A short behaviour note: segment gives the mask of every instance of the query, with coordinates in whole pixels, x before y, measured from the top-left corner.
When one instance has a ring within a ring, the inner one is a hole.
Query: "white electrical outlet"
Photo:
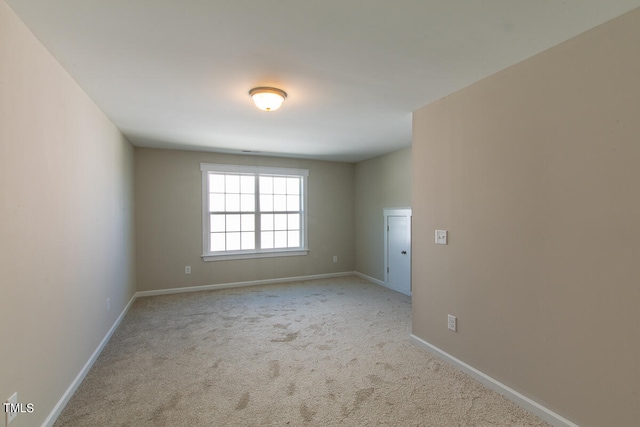
[[[191,266],[185,266],[185,274],[191,274]]]
[[[110,310],[110,298],[107,298],[106,301],[106,311],[109,312]]]
[[[338,259],[338,258],[337,256],[333,256],[333,262],[336,263],[337,263]]]
[[[455,332],[457,331],[457,319],[456,317],[452,315],[448,315],[448,329]]]
[[[17,416],[19,412],[9,412],[10,410],[10,406],[6,404],[5,403],[4,408],[6,415],[6,425],[8,426]],[[14,409],[18,409],[18,401],[17,392],[15,392],[6,402],[11,405],[12,405]]]

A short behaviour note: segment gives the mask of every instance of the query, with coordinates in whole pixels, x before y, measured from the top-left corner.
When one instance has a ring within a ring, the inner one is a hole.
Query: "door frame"
[[[384,228],[383,227],[384,240],[384,286],[397,291],[397,289],[393,288],[389,282],[388,247],[388,233],[389,229],[388,220],[390,216],[402,216],[410,218],[408,224],[409,230],[410,248],[411,246],[411,239],[412,235],[411,230],[412,208],[383,208]],[[412,294],[411,269],[411,249],[409,250],[410,260],[409,264],[410,268],[409,274],[410,286],[410,295]]]

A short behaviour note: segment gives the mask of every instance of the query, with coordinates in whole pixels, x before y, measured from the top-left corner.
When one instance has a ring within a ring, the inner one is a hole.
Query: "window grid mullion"
[[[255,189],[254,193],[255,193],[255,230],[256,251],[262,250],[262,225],[260,221],[260,175],[256,174],[253,177],[253,184]]]

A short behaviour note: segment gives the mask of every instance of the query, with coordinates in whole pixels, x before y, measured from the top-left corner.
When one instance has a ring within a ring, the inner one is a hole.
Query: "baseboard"
[[[416,344],[424,348],[463,371],[498,393],[547,422],[556,427],[579,427],[578,425],[566,419],[540,404],[518,392],[471,366],[422,339],[412,334],[410,337]]]
[[[136,293],[135,297],[141,297],[191,292],[205,291],[212,290],[252,286],[289,282],[341,277],[357,275],[357,273],[352,271],[347,272],[331,273],[312,275],[280,278],[228,283],[222,284],[205,285],[186,287],[165,289],[146,291],[140,291]]]
[[[363,279],[374,283],[387,288],[394,291],[401,293],[405,296],[406,294],[398,289],[397,289],[385,282],[366,275],[362,273],[356,271],[354,274],[359,277]]]
[[[121,322],[136,298],[134,294],[123,310],[96,349],[67,389],[43,423],[41,427],[52,427],[55,422],[93,365],[102,351]]]
[[[389,286],[384,282],[380,280],[366,275],[362,273],[356,271],[354,274],[359,277],[363,279],[379,285],[385,287],[389,288]]]

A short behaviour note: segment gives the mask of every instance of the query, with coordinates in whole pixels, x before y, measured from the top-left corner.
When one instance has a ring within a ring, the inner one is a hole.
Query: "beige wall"
[[[35,413],[18,415],[11,427],[40,426],[92,354],[135,292],[133,224],[133,149],[114,126],[36,39],[8,7],[4,1],[0,1],[0,335],[0,402],[17,390],[20,403],[34,403]],[[106,298],[111,298],[111,310],[106,312]]]
[[[582,426],[637,426],[640,413],[640,166],[640,8],[621,17],[421,109],[414,113],[413,170],[414,185],[413,198],[413,333]],[[437,247],[431,239],[436,228],[449,229],[450,245]],[[458,316],[459,333],[446,331],[446,313]]]
[[[353,164],[266,157],[136,148],[135,155],[136,228],[137,248],[137,276],[138,290],[143,291],[290,277],[350,271],[354,271],[354,168]],[[207,262],[202,261],[201,162],[303,168],[310,169],[308,211],[310,252],[305,256]],[[184,275],[185,265],[192,266],[192,274]],[[332,263],[333,254],[338,256],[338,263]]]
[[[361,273],[384,282],[384,257],[383,208],[411,207],[411,148],[406,148],[401,150],[365,161],[357,163],[355,167],[355,214],[357,219],[355,224],[356,254],[356,270]]]

